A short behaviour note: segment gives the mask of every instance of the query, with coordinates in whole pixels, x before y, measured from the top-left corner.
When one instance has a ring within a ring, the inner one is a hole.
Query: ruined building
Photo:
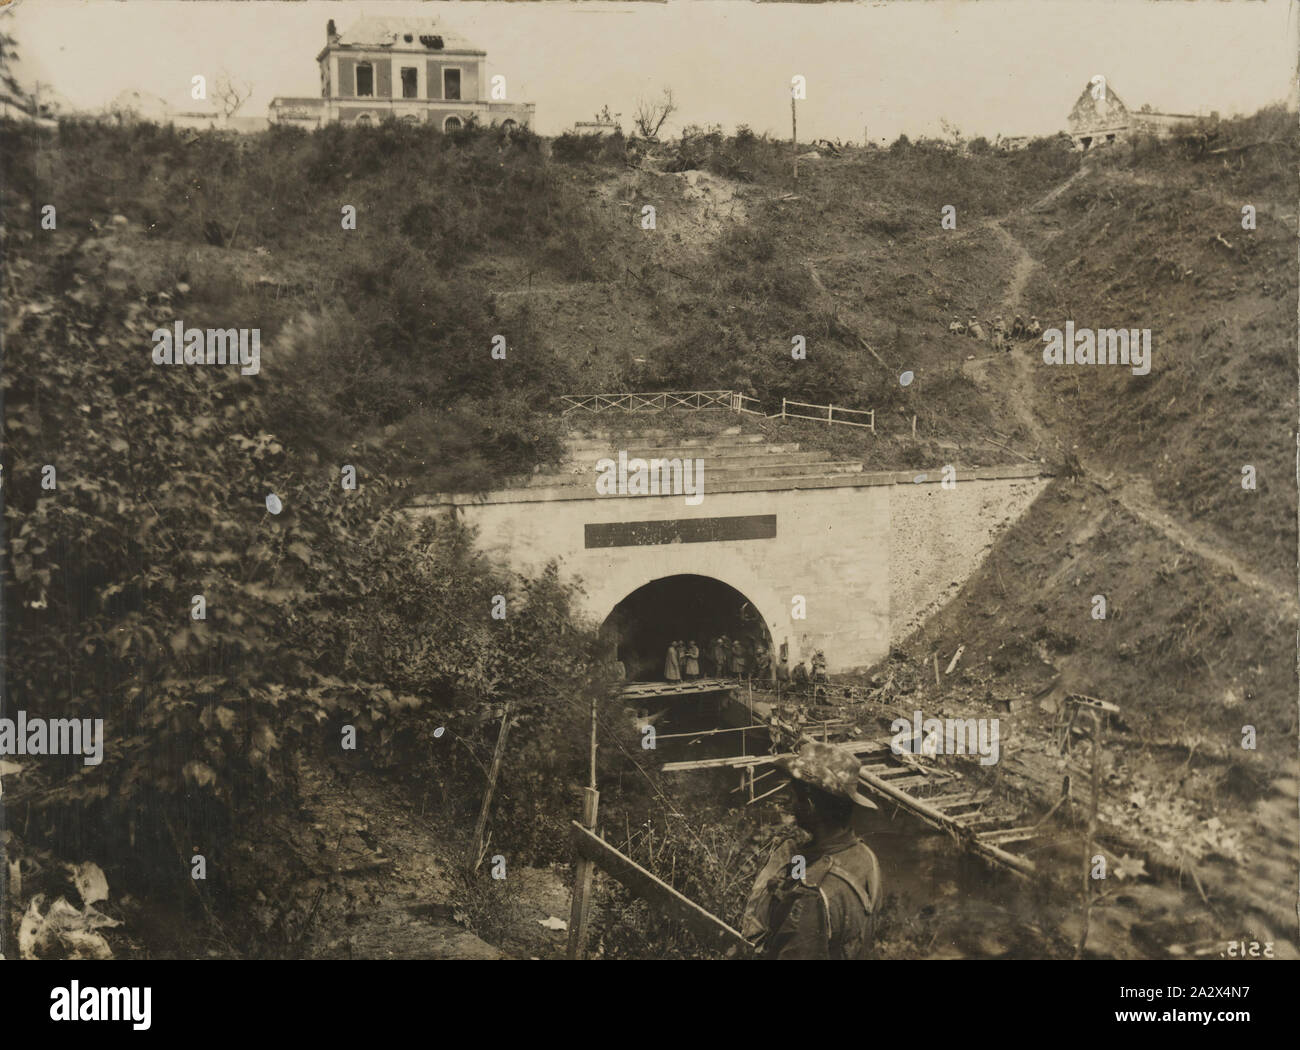
[[[430,123],[445,131],[461,127],[473,116],[482,124],[530,125],[535,105],[491,99],[485,72],[486,52],[443,29],[434,20],[372,17],[362,18],[341,34],[331,19],[327,25],[325,46],[317,56],[321,86],[320,98],[275,97],[269,105],[270,122],[313,128],[328,122],[371,124],[392,117],[414,123]]]
[[[1125,140],[1135,133],[1151,133],[1162,137],[1205,118],[1198,115],[1159,112],[1146,105],[1135,111],[1129,109],[1103,78],[1096,77],[1087,84],[1073,106],[1068,119],[1068,132],[1077,149],[1084,150]],[[1210,120],[1217,120],[1218,115],[1217,111],[1210,115]]]

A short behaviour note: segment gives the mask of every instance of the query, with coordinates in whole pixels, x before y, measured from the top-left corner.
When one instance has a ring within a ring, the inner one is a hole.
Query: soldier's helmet
[[[793,779],[832,795],[847,799],[865,808],[878,809],[877,805],[859,787],[860,764],[855,756],[845,749],[821,742],[811,741],[804,745],[797,754],[786,756],[778,760],[776,766]]]

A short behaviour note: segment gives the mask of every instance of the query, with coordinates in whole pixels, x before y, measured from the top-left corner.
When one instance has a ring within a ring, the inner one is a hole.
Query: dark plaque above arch
[[[586,548],[593,548],[767,539],[776,537],[776,514],[588,524],[584,526]]]

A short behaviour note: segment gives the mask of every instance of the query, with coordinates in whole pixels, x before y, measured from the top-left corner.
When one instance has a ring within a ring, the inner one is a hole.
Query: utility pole
[[[569,925],[569,937],[567,947],[567,958],[573,960],[583,958],[585,954],[590,903],[595,864],[588,857],[580,857],[577,864]],[[599,793],[596,789],[597,781],[597,719],[599,693],[594,693],[592,699],[591,718],[590,767],[590,785],[584,792],[582,826],[594,833],[597,821]]]
[[[793,179],[797,185],[798,175],[797,129],[796,100],[792,92],[791,104],[792,116],[792,148],[793,170]]]
[[[36,80],[33,84],[31,94],[33,105],[33,116],[39,118],[41,115],[41,102],[40,102],[43,85],[42,81]]]

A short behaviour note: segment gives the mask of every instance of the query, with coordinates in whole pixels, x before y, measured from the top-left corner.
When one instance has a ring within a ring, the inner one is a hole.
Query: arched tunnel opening
[[[770,633],[757,609],[741,592],[717,579],[703,575],[683,574],[657,579],[638,588],[618,603],[603,623],[601,633],[621,661],[628,681],[664,681],[667,649],[672,642],[695,643],[700,652],[700,676],[705,677],[727,675],[730,667],[716,667],[712,643],[723,635],[731,642],[740,640],[748,668],[754,669],[756,647],[763,646],[769,654],[773,651]]]

